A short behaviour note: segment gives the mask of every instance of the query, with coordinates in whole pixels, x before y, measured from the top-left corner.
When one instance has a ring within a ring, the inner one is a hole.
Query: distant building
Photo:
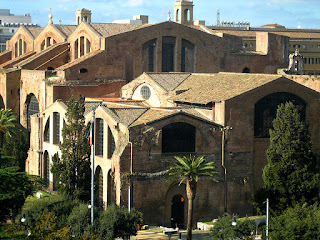
[[[31,20],[31,16],[28,13],[23,16],[16,16],[12,14],[10,14],[10,10],[8,9],[0,9],[0,52],[2,52],[6,50],[6,41],[11,39],[11,38],[21,25],[28,26],[37,26],[37,24],[32,24]]]
[[[283,36],[289,37],[289,53],[294,54],[297,49],[303,58],[304,64],[304,74],[309,75],[320,75],[320,30],[312,29],[288,29],[284,26],[276,23],[277,24],[267,24],[262,26],[258,28],[246,27],[222,26],[207,27],[212,29],[215,34],[226,34],[236,36],[242,38],[242,44],[243,52],[256,52],[256,34],[262,32],[266,32]]]

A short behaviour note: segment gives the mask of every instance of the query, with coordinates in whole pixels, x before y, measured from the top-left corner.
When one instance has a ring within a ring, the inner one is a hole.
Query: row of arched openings
[[[105,191],[105,187],[103,184],[103,172],[100,166],[97,166],[95,173],[95,206],[99,207],[100,208],[104,208],[103,193]],[[111,170],[109,170],[107,178],[107,205],[114,204],[115,202],[115,187],[113,175]]]

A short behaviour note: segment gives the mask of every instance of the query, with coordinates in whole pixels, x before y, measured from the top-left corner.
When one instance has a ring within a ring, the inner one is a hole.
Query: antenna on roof
[[[220,26],[220,12],[218,8],[217,13],[217,17],[216,26]]]

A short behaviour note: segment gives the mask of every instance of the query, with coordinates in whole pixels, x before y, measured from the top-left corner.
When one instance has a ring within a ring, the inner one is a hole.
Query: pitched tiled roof
[[[44,28],[40,27],[26,27],[27,30],[31,33],[34,38],[35,38],[41,33]]]
[[[118,117],[121,123],[125,125],[126,126],[128,126],[134,122],[143,114],[147,111],[149,110],[145,108],[111,108],[111,109]]]
[[[191,75],[188,73],[147,73],[153,80],[167,92],[172,91],[177,87]]]
[[[141,25],[137,24],[125,24],[107,23],[89,23],[98,33],[105,37],[115,35],[126,32],[131,31],[137,29],[141,27]]]
[[[16,58],[14,58],[0,65],[1,68],[10,68],[14,66],[16,64],[23,61],[33,55],[37,53],[35,51],[31,51]]]
[[[175,90],[188,90],[184,92],[171,98],[171,100],[182,102],[185,102],[201,104],[207,104],[211,102],[218,102],[229,99],[244,93],[268,83],[280,78],[280,75],[263,74],[254,74],[232,73],[220,73],[216,74],[193,74]]]
[[[68,37],[74,32],[77,27],[77,25],[55,25],[58,29]]]
[[[102,103],[100,102],[86,102],[84,103],[85,109],[84,116],[91,112],[93,109],[93,107],[97,107]]]
[[[104,51],[102,50],[95,50],[97,51],[93,51],[89,53],[66,64],[61,66],[58,68],[56,69],[63,70],[67,69],[84,61]]]

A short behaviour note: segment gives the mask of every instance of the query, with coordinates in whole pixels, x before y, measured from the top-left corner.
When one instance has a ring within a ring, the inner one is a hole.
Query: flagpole
[[[91,223],[93,226],[94,222],[94,184],[95,178],[94,180],[95,160],[95,123],[95,115],[96,107],[94,107],[92,108],[93,112],[92,120],[93,126],[91,130],[92,143],[91,147],[92,159],[92,163],[91,180]]]

